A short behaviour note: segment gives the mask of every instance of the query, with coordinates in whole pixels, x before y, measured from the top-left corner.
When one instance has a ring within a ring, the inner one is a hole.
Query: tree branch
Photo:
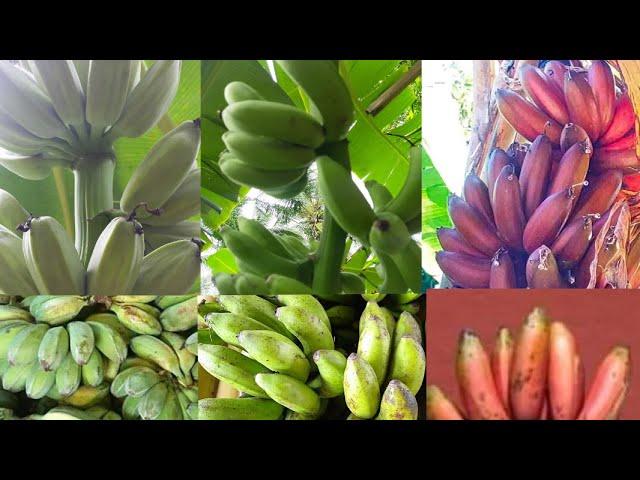
[[[366,108],[366,113],[375,116],[405,89],[410,84],[421,74],[421,61],[417,61],[404,75],[387,89]]]

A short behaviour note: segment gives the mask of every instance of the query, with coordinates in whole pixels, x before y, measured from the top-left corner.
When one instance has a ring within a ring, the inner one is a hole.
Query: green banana
[[[55,372],[55,382],[57,390],[62,397],[67,397],[76,392],[80,385],[81,381],[81,366],[76,363],[69,351]]]
[[[322,383],[318,391],[319,395],[324,398],[331,398],[341,395],[344,391],[344,374],[347,362],[346,357],[340,352],[336,350],[317,350],[313,355],[313,360],[318,369]]]
[[[392,199],[384,208],[385,211],[390,212],[396,215],[406,222],[421,214],[421,199],[422,159],[420,144],[410,148],[409,155],[409,169],[406,179],[397,196]]]
[[[328,316],[321,303],[312,295],[278,295],[277,300],[282,304],[286,306],[300,307],[316,317],[324,323],[327,328],[331,332],[331,325]]]
[[[144,240],[149,252],[154,250],[166,244],[179,240],[183,240],[193,238],[198,238],[200,235],[200,221],[184,221],[168,226],[162,226],[145,224],[144,229]]]
[[[165,203],[160,206],[160,215],[153,215],[144,219],[144,223],[148,225],[161,226],[172,226],[189,218],[200,213],[200,196],[201,176],[199,167],[196,164],[189,172],[177,189]]]
[[[138,412],[143,420],[151,420],[159,417],[164,407],[168,394],[169,389],[166,383],[162,382],[158,382],[144,394],[138,406]]]
[[[279,307],[276,311],[276,315],[279,321],[284,324],[289,331],[296,336],[303,348],[304,353],[307,357],[311,357],[316,350],[334,350],[334,344],[331,331],[323,321],[311,312],[300,307],[292,306]]]
[[[411,240],[411,236],[403,220],[396,215],[390,212],[379,212],[372,226],[369,235],[369,240],[373,248],[390,255],[395,254],[405,249]]]
[[[396,348],[402,337],[407,336],[412,337],[420,345],[422,345],[422,335],[420,327],[413,316],[408,312],[402,312],[399,317],[396,326],[393,341],[393,347]]]
[[[225,86],[224,93],[225,101],[230,104],[247,100],[265,100],[254,88],[242,81],[232,81]]]
[[[66,328],[62,326],[58,326],[50,329],[46,332],[40,343],[38,351],[38,361],[43,370],[48,371],[55,371],[59,366],[69,351],[69,335]]]
[[[207,398],[198,400],[199,418],[201,420],[280,420],[284,412],[284,407],[278,403],[268,399],[252,398],[237,398],[233,399],[225,398]]]
[[[355,111],[349,90],[332,60],[277,60],[278,65],[306,92],[315,108],[311,111],[317,112],[316,117],[320,117],[323,126],[326,132],[326,141],[335,142],[344,139],[355,120]]]
[[[2,225],[0,225],[0,269],[3,273],[0,279],[0,292],[8,294],[13,293],[19,293],[22,295],[31,295],[37,293],[37,289],[30,275],[22,250],[22,240]],[[0,203],[0,210],[3,208]]]
[[[74,295],[67,295],[63,296],[40,296],[41,300],[32,302],[29,308],[31,313],[38,322],[43,322],[53,326],[63,324],[76,317],[85,306],[89,305],[90,301],[88,298]]]
[[[408,387],[398,380],[392,380],[388,385],[382,397],[380,405],[380,409],[376,420],[418,420],[418,404],[416,399]]]
[[[21,233],[17,230],[17,226],[25,221],[29,216],[29,214],[14,196],[8,192],[0,188],[0,225],[4,226],[8,230],[17,235]]]
[[[365,284],[363,279],[358,275],[354,273],[350,272],[346,272],[342,271],[344,272],[340,272],[340,286],[342,293],[352,294],[357,293],[365,293]]]
[[[237,158],[226,155],[219,159],[219,166],[223,174],[236,184],[243,185],[263,190],[277,191],[279,188],[289,186],[300,180],[306,173],[306,168],[286,170],[270,170],[256,167]]]
[[[7,353],[7,359],[10,365],[25,365],[37,362],[38,349],[41,341],[49,328],[48,325],[38,324],[34,324],[25,327],[16,334],[10,342]]]
[[[242,392],[247,393],[255,397],[267,397],[265,391],[256,383],[255,378],[256,374],[270,372],[267,368],[253,359],[247,357],[236,351],[226,347],[215,345],[200,344],[198,351],[198,359],[199,363],[207,372],[221,381],[230,385]]]
[[[303,382],[307,380],[310,370],[310,365],[304,354],[296,344],[284,336],[272,331],[264,330],[246,330],[239,333],[237,337],[237,341],[247,352],[249,356],[263,365],[273,371],[291,376]]]
[[[346,403],[350,411],[355,415],[361,418],[373,418],[378,411],[380,400],[380,389],[377,377],[375,371],[366,361],[353,352],[348,358],[344,374],[344,395]]]
[[[279,187],[270,188],[266,188],[262,189],[264,193],[266,193],[271,196],[278,199],[289,199],[294,197],[301,193],[306,187],[308,183],[308,171],[306,171],[299,179],[294,182],[290,184]]]
[[[122,405],[122,412],[124,420],[133,420],[141,418],[138,412],[138,407],[142,400],[142,397],[137,397],[129,396],[125,398],[125,399]]]
[[[124,108],[129,90],[128,86],[136,60],[91,60],[87,73],[86,90],[86,105],[85,109],[87,122],[91,125],[92,129],[97,131],[100,137],[106,128],[116,123]]]
[[[276,306],[264,299],[255,295],[220,295],[218,298],[220,304],[228,312],[249,317],[259,322],[268,327],[272,330],[281,334],[292,340],[295,338],[277,319],[275,314]]]
[[[197,304],[198,300],[195,296],[178,304],[166,308],[160,315],[160,321],[164,330],[172,332],[180,332],[188,330],[196,326],[197,322]]]
[[[328,156],[321,156],[316,159],[318,171],[318,188],[327,208],[340,227],[360,240],[363,245],[367,246],[369,233],[376,216],[373,211],[351,177],[351,171]]]
[[[21,320],[16,320],[14,321],[5,321],[0,324],[0,359],[5,359],[12,342],[19,332],[32,324]]]
[[[83,384],[96,387],[102,384],[105,380],[104,361],[102,354],[96,349],[94,349],[89,357],[87,362],[81,367],[81,376]]]
[[[274,138],[293,144],[314,148],[318,147],[325,141],[323,127],[310,115],[295,107],[281,103],[258,100],[247,100],[231,104],[222,111],[222,119],[226,127],[232,131],[241,131],[251,134]]]
[[[159,335],[162,331],[162,325],[156,316],[132,304],[112,304],[111,309],[117,316],[120,323],[130,330],[139,334],[154,335]]]
[[[117,303],[142,303],[147,304],[155,301],[158,297],[155,295],[117,295],[110,298]],[[160,308],[165,308],[164,306]]]
[[[185,348],[192,354],[197,356],[198,352],[198,333],[194,331],[185,341]]]
[[[420,292],[421,286],[421,270],[422,252],[420,246],[414,241],[410,241],[406,249],[398,253],[391,256],[409,289],[414,292]]]
[[[311,294],[312,290],[309,286],[295,279],[277,274],[272,274],[267,278],[266,282],[269,288],[269,293],[272,295],[280,294],[284,292],[292,294]]]
[[[310,148],[293,144],[277,139],[262,136],[258,136],[240,131],[229,131],[222,134],[222,139],[231,155],[244,163],[254,167],[266,170],[294,170],[308,167],[313,161],[316,155],[314,150]]]
[[[382,319],[390,336],[393,337],[396,323],[391,311],[384,307],[381,307],[376,301],[368,301],[366,306],[361,315],[358,326],[358,333],[362,332],[366,324],[370,319],[375,318]]]
[[[75,362],[81,366],[86,364],[94,350],[95,340],[92,328],[87,323],[80,321],[69,322],[67,327],[69,335],[69,349]]]
[[[405,384],[414,395],[419,391],[425,377],[426,362],[424,348],[412,337],[407,335],[399,339],[393,353],[389,370],[389,379],[398,380]]]
[[[193,295],[169,295],[165,296],[159,296],[155,298],[154,303],[162,310],[163,310],[172,306],[181,303],[195,296]]]
[[[409,220],[406,221],[406,226],[410,234],[412,235],[420,232],[422,227],[422,215],[419,214]]]
[[[201,244],[199,240],[192,239],[190,240],[180,240],[166,244],[147,255],[143,259],[140,270],[140,274],[132,290],[136,294],[148,294],[153,293],[157,295],[186,293],[200,277],[200,252]]]
[[[391,257],[383,252],[373,249],[380,262],[378,271],[384,282],[379,287],[379,292],[400,292],[405,291],[408,289],[403,276],[395,262]]]
[[[376,375],[378,383],[382,387],[389,363],[391,346],[391,337],[383,320],[380,318],[372,316],[366,320],[359,337],[357,350],[358,356],[368,363],[373,369]]]
[[[200,121],[185,121],[163,136],[151,149],[140,164],[135,169],[124,190],[120,200],[120,208],[127,213],[133,212],[139,204],[146,203],[148,209],[157,209],[167,202],[185,179],[192,168],[197,157],[200,145]],[[143,220],[144,214],[137,217]]]
[[[2,377],[2,388],[10,392],[20,392],[24,390],[31,371],[33,366],[32,364],[27,364],[23,365],[18,365],[10,366],[5,372]]]
[[[139,397],[147,391],[161,379],[158,375],[152,368],[141,366],[132,366],[121,371],[112,381],[110,387],[110,391],[113,396],[117,398],[123,398],[127,396],[132,396]],[[129,384],[129,379],[135,379],[131,387]]]
[[[155,363],[164,369],[170,372],[179,379],[183,379],[184,377],[181,371],[178,358],[174,350],[161,340],[155,337],[148,335],[141,335],[131,339],[130,344],[131,349],[137,356]]]
[[[183,418],[186,420],[198,420],[198,413],[197,402],[195,409],[189,407],[192,403],[183,391],[182,388],[177,388],[176,391],[177,398],[182,412]]]
[[[271,328],[258,321],[246,316],[229,313],[210,313],[204,318],[207,324],[222,340],[228,344],[240,347],[237,337],[242,330],[272,330]]]
[[[37,362],[33,364],[25,385],[25,390],[28,397],[34,399],[40,399],[44,397],[55,383],[56,375],[53,371],[44,371]]]
[[[168,388],[167,396],[165,400],[164,405],[159,416],[155,419],[160,420],[183,420],[182,408],[175,389],[171,385]]]
[[[354,307],[343,305],[336,305],[325,310],[332,327],[345,327],[351,325],[355,320],[356,316],[356,312]]]
[[[159,60],[154,63],[130,92],[120,116],[110,131],[111,137],[138,137],[144,134],[154,126],[167,111],[175,96],[179,85],[181,60]]]
[[[295,258],[281,241],[281,238],[273,234],[272,232],[259,222],[255,220],[240,216],[237,218],[238,230],[243,233],[249,236],[262,247],[281,257],[295,260]]]
[[[103,354],[104,358],[103,357],[104,365],[104,380],[108,382],[112,381],[117,375],[120,370],[121,362],[117,362],[109,359]]]
[[[311,253],[310,248],[302,241],[300,237],[286,233],[284,233],[278,236],[278,240],[282,243],[285,249],[289,252],[288,255],[294,259],[303,260],[309,260]]]
[[[379,213],[393,198],[393,197],[389,190],[382,184],[374,180],[369,180],[365,182],[365,186],[372,200],[374,207],[374,212]]]
[[[237,274],[234,283],[235,290],[237,294],[263,294],[265,295],[269,293],[269,288],[266,282],[263,278],[247,272]]]
[[[118,217],[109,222],[98,238],[89,261],[87,269],[87,280],[86,285],[87,293],[93,295],[106,295],[130,291],[139,275],[144,253],[144,240],[142,226],[134,219]]]
[[[136,334],[127,328],[119,321],[117,316],[111,313],[94,313],[86,318],[86,321],[91,321],[107,325],[111,327],[127,342]]]
[[[28,180],[41,180],[50,176],[54,167],[71,167],[71,162],[65,158],[63,158],[57,153],[42,153],[35,155],[0,154],[0,165],[16,175]]]
[[[320,399],[315,392],[301,381],[287,375],[276,373],[260,373],[255,376],[256,383],[267,393],[269,397],[290,410],[303,415],[317,415],[321,409],[321,404]]]
[[[189,352],[185,347],[185,339],[178,334],[166,331],[162,333],[160,338],[173,349],[179,361],[180,368],[187,384],[190,384],[191,376],[191,371],[197,360],[197,356]]]
[[[90,326],[93,331],[95,340],[95,347],[106,357],[113,362],[120,364],[127,358],[127,346],[123,338],[116,329],[107,324],[92,320],[87,320],[86,323]]]
[[[220,272],[213,276],[213,280],[217,289],[219,293],[229,295],[233,295],[237,294],[235,287],[235,276],[224,272]]]

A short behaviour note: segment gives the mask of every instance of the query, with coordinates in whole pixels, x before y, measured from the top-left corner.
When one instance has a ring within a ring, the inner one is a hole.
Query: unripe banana
[[[102,135],[105,128],[116,123],[122,112],[128,96],[130,79],[136,60],[92,60],[89,66],[85,91],[86,95],[86,121]]]
[[[180,402],[177,395],[176,390],[173,386],[168,386],[167,396],[165,400],[164,405],[159,416],[155,419],[160,420],[182,420],[184,419]]]
[[[271,328],[262,323],[247,316],[230,313],[210,313],[205,317],[208,326],[226,343],[239,347],[241,346],[237,339],[240,332],[246,330],[272,330]]]
[[[167,295],[163,296],[160,296],[155,299],[154,303],[162,310],[166,309],[172,306],[183,302],[195,296],[196,295]]]
[[[121,323],[116,315],[111,313],[96,313],[87,317],[85,321],[91,321],[104,324],[109,326],[116,330],[117,333],[127,342],[136,334],[130,330]]]
[[[38,324],[33,324],[22,329],[14,336],[9,345],[7,353],[7,359],[10,365],[24,365],[33,363],[37,361],[38,348],[49,327],[48,325]]]
[[[153,215],[144,219],[144,223],[148,225],[170,226],[186,220],[191,217],[200,213],[200,193],[201,179],[200,170],[197,166],[188,172],[185,178],[174,193],[169,198],[160,208],[161,212],[160,215]]]
[[[308,171],[306,171],[299,179],[292,183],[281,187],[269,188],[263,189],[263,192],[275,198],[280,199],[289,199],[294,197],[301,193],[306,187],[308,183]]]
[[[95,347],[106,357],[113,362],[120,364],[127,358],[127,346],[123,338],[118,332],[118,331],[109,325],[95,321],[87,320],[86,323],[89,324],[93,331],[95,340]]]
[[[87,293],[94,295],[107,295],[130,291],[138,277],[144,254],[144,240],[142,227],[136,220],[123,217],[118,217],[110,221],[101,233],[97,240],[87,267]]]
[[[148,252],[155,250],[164,245],[179,240],[187,240],[191,238],[198,238],[200,235],[200,221],[184,221],[173,225],[165,226],[149,225],[145,223],[144,230],[144,234],[145,244]]]
[[[85,118],[84,111],[84,96],[82,86],[74,64],[69,60],[31,60],[31,69],[51,101],[56,112],[64,124],[83,127]]]
[[[380,387],[384,381],[390,357],[391,343],[391,336],[383,320],[379,317],[371,316],[365,321],[359,337],[357,352],[359,357],[365,361],[374,369]]]
[[[110,131],[112,136],[138,137],[144,134],[157,124],[160,118],[166,113],[176,94],[179,85],[181,60],[158,60],[148,70],[129,94],[121,114],[117,121]]]
[[[309,286],[295,279],[281,275],[273,274],[268,277],[266,281],[269,288],[269,292],[272,296],[283,292],[299,294],[311,294],[312,290]]]
[[[373,247],[387,254],[394,254],[399,252],[405,248],[411,239],[411,236],[403,220],[396,215],[390,212],[382,212],[377,215],[376,221],[374,221],[369,234],[369,241]]]
[[[355,120],[355,112],[353,102],[348,88],[332,60],[278,60],[277,62],[290,77],[304,90],[314,104],[315,110],[319,115],[326,132],[327,141],[335,142],[344,139]]]
[[[121,362],[116,362],[109,359],[103,354],[104,358],[104,377],[105,381],[110,382],[116,377],[120,369]]]
[[[175,333],[165,331],[161,334],[161,338],[166,343],[172,347],[178,358],[181,371],[182,371],[185,381],[183,382],[186,386],[192,384],[192,380],[191,371],[197,360],[197,356],[193,354],[187,349],[185,347],[185,339],[181,336]]]
[[[312,295],[278,295],[277,300],[284,305],[288,306],[299,307],[321,320],[331,332],[331,324],[328,316],[321,303]]]
[[[185,121],[162,137],[152,148],[133,173],[126,186],[120,200],[120,208],[127,213],[132,212],[140,203],[146,203],[149,209],[160,208],[177,190],[191,169],[196,159],[200,145],[200,121]]]
[[[37,155],[48,152],[69,156],[72,152],[71,146],[63,140],[58,138],[52,139],[46,139],[36,136],[22,127],[11,116],[0,110],[0,145],[6,150],[15,154],[24,155]]]
[[[413,316],[408,312],[402,312],[397,321],[393,339],[393,345],[394,351],[402,337],[407,336],[414,338],[418,344],[422,345],[422,335],[420,327]]]
[[[414,395],[418,392],[425,377],[425,353],[423,347],[413,338],[409,336],[404,336],[398,341],[392,356],[389,374],[389,379],[399,380],[407,386]]]
[[[266,282],[263,278],[247,272],[237,274],[234,283],[234,287],[237,294],[254,294],[267,295],[269,292],[269,288]]]
[[[115,377],[110,386],[110,391],[113,396],[117,398],[121,398],[128,396],[140,397],[145,393],[153,386],[160,381],[160,376],[151,368],[143,366],[134,366],[123,370]]]
[[[88,361],[81,367],[81,376],[83,384],[96,387],[102,384],[105,380],[104,361],[102,354],[96,349],[94,349],[89,357]]]
[[[122,407],[123,418],[126,420],[133,420],[141,418],[138,412],[138,407],[141,401],[142,401],[142,397],[127,396],[124,401]]]
[[[53,105],[42,90],[38,86],[30,74],[12,65],[7,60],[0,62],[0,107],[20,125],[35,136],[42,138],[69,138],[69,134],[64,125],[56,113]]]
[[[258,373],[255,378],[257,384],[268,394],[270,398],[289,409],[297,413],[305,415],[315,415],[320,411],[321,407],[320,399],[316,393],[302,382],[294,378],[283,374],[275,373]]]
[[[406,249],[398,253],[391,256],[409,289],[414,292],[419,292],[421,288],[421,265],[422,251],[420,247],[416,242],[412,240],[409,243]],[[397,292],[386,292],[389,293],[399,293]]]
[[[32,279],[26,264],[22,250],[22,243],[19,237],[10,231],[2,225],[0,225],[0,269],[3,273],[0,277],[0,292],[7,294],[11,294],[32,295],[38,292]]]
[[[213,280],[216,287],[219,293],[227,295],[233,295],[237,294],[235,287],[236,276],[228,274],[224,272],[221,272],[213,275]]]
[[[56,296],[49,296],[41,295],[36,301],[32,302],[29,308],[31,313],[38,322],[43,322],[53,326],[62,324],[76,317],[82,309],[90,303],[89,298],[74,295]]]
[[[24,256],[27,267],[39,292],[45,294],[80,294],[84,291],[85,275],[85,270],[73,243],[60,223],[52,217],[44,216],[30,219],[23,226],[24,232],[22,242]]]
[[[218,300],[224,310],[238,315],[243,315],[258,321],[268,327],[272,330],[281,334],[292,340],[295,338],[275,316],[276,306],[269,301],[255,295],[219,295]],[[282,303],[284,301],[278,300]]]
[[[94,350],[95,340],[92,328],[86,323],[82,321],[75,321],[69,323],[67,327],[69,335],[70,345],[69,349],[75,362],[80,365],[85,365],[89,359]]]
[[[307,380],[310,370],[310,365],[304,354],[296,344],[284,336],[272,331],[264,330],[248,330],[240,332],[237,338],[238,342],[247,352],[249,356],[271,370],[293,377],[303,382]]]
[[[342,395],[344,388],[344,372],[346,367],[347,361],[346,357],[340,352],[336,350],[317,350],[313,355],[313,361],[317,366],[322,382],[321,386],[318,390],[319,395],[323,398],[330,398]]]
[[[257,168],[234,157],[226,155],[220,158],[219,162],[219,166],[224,175],[225,175],[235,183],[239,185],[244,185],[259,189],[277,193],[278,189],[292,185],[304,177],[307,170],[303,168],[287,170],[269,170],[262,168]]]
[[[306,168],[312,163],[316,155],[314,150],[310,148],[292,144],[284,141],[268,137],[254,135],[240,131],[228,131],[223,134],[222,139],[232,156],[244,163],[256,168],[267,170],[289,170]]]
[[[361,418],[373,418],[378,411],[380,400],[380,388],[374,369],[363,359],[353,352],[348,358],[344,374],[344,394],[346,403],[350,411],[355,415]]]
[[[198,400],[199,420],[277,420],[281,418],[284,412],[284,407],[278,403],[271,400],[254,398],[206,398]]]
[[[34,399],[40,399],[44,397],[55,383],[56,374],[51,371],[46,371],[42,369],[40,365],[37,362],[33,364],[25,385],[25,391],[28,397]]]
[[[281,240],[281,237],[275,235],[263,225],[259,221],[241,216],[237,218],[238,230],[243,233],[249,236],[264,248],[284,258],[295,259],[286,247]]]
[[[14,196],[5,190],[0,189],[0,224],[12,233],[18,235],[22,235],[16,228],[28,218],[29,214]]]
[[[132,290],[136,294],[146,294],[153,293],[157,295],[186,293],[200,276],[200,240],[190,240],[180,240],[166,244],[145,256],[142,262],[139,276]]]
[[[327,156],[321,156],[316,159],[318,171],[318,188],[332,216],[344,230],[358,238],[364,245],[368,245],[369,232],[375,219],[374,212],[352,179],[350,170]]]
[[[67,397],[75,392],[79,388],[81,381],[81,366],[76,363],[70,352],[69,352],[63,360],[55,373],[55,382],[57,390],[62,397]]]
[[[194,331],[185,341],[185,348],[192,354],[197,356],[198,352],[198,333]]]
[[[127,328],[139,334],[152,335],[159,335],[162,331],[162,326],[157,317],[150,313],[145,311],[142,309],[130,304],[122,304],[124,305],[113,304],[110,309],[116,313],[118,320]]]
[[[382,397],[380,405],[380,409],[376,420],[418,420],[418,404],[415,397],[406,385],[397,380],[392,380],[388,385]]]
[[[229,348],[217,345],[213,345],[199,344],[198,359],[200,365],[210,374],[221,381],[230,385],[242,392],[247,393],[255,397],[267,397],[263,389],[256,383],[255,378],[256,374],[263,373],[268,373],[269,369],[256,361],[243,355],[236,351]]]
[[[115,302],[123,304],[130,303],[141,303],[148,304],[155,301],[158,297],[155,295],[117,295],[110,298]],[[166,308],[165,306],[160,308]]]
[[[103,384],[97,387],[93,387],[88,385],[82,385],[73,393],[69,396],[63,399],[63,403],[84,409],[101,403],[109,395],[109,388],[108,384]]]
[[[316,350],[333,350],[334,344],[330,329],[327,326],[320,318],[309,311],[299,307],[293,306],[285,306],[277,309],[276,314],[279,321],[284,324],[289,331],[296,336],[303,348],[304,353],[307,357],[311,357]]]
[[[178,304],[166,308],[160,315],[160,321],[164,330],[172,332],[180,332],[188,330],[196,326],[197,322],[197,306],[198,300],[195,296]]]
[[[241,131],[251,134],[274,138],[294,144],[314,148],[318,147],[325,141],[323,127],[309,114],[295,107],[280,103],[257,100],[248,100],[232,104],[223,110],[222,119],[226,127],[232,131]]]
[[[29,180],[37,181],[47,178],[52,172],[52,168],[60,166],[65,167],[69,167],[72,163],[58,154],[41,154],[25,156],[24,155],[2,154],[0,157],[0,165],[20,177]]]
[[[232,81],[225,86],[224,93],[225,101],[230,104],[247,100],[265,100],[254,88],[242,81]]]
[[[397,196],[386,205],[384,210],[395,214],[406,222],[421,214],[421,204],[420,197],[422,173],[422,148],[418,145],[410,148],[409,153],[409,168],[406,179]]]
[[[154,362],[165,370],[169,371],[179,379],[183,379],[183,375],[181,371],[178,358],[174,350],[161,340],[155,337],[148,335],[140,335],[132,339],[130,343],[131,350],[138,356],[144,359]]]
[[[2,388],[10,392],[19,392],[24,390],[30,373],[33,366],[32,364],[27,364],[25,365],[20,365],[10,366],[2,376]]]
[[[69,335],[65,327],[59,326],[50,329],[46,332],[39,346],[38,353],[38,357],[39,363],[43,370],[48,371],[55,371],[59,366],[69,351]]]
[[[389,334],[393,337],[396,326],[396,323],[392,313],[389,309],[382,307],[375,301],[368,301],[367,304],[360,317],[358,325],[358,331],[360,335],[369,321],[376,318],[381,319],[384,323]]]

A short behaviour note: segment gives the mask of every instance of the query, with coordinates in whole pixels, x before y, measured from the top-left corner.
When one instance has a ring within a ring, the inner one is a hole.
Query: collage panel
[[[421,103],[420,60],[260,60],[238,61],[203,61],[202,75],[203,149],[202,217],[205,236],[203,294],[336,294],[420,292],[422,287],[420,233]]]

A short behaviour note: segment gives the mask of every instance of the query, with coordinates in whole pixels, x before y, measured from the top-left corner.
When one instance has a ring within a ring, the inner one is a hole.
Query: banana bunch
[[[180,60],[159,60],[144,72],[141,60],[31,60],[15,63],[0,61],[0,147],[11,153],[0,156],[0,164],[17,175],[30,180],[38,180],[49,176],[52,167],[61,166],[71,168],[88,156],[110,152],[114,141],[120,137],[138,137],[150,130],[167,111],[177,91],[181,64]]]
[[[561,150],[555,149],[551,138],[544,134],[537,136],[531,145],[525,147],[515,143],[506,151],[493,149],[486,166],[486,184],[473,172],[467,176],[464,185],[464,200],[454,195],[449,198],[449,214],[455,228],[442,228],[436,233],[444,250],[437,253],[436,259],[445,275],[457,286],[468,288],[560,288],[569,287],[586,288],[612,286],[627,289],[628,281],[637,268],[637,264],[625,262],[630,246],[630,206],[620,194],[623,182],[623,171],[617,168],[602,170],[597,166],[591,141],[580,126],[569,123],[562,130]]]
[[[200,419],[269,419],[308,420],[324,418],[399,420],[417,420],[418,404],[416,396],[422,385],[425,373],[425,358],[420,327],[410,313],[404,312],[396,319],[391,311],[375,302],[370,302],[360,311],[362,296],[342,296],[342,303],[327,308],[312,295],[278,295],[275,301],[251,295],[221,295],[214,301],[220,308],[205,315],[204,320],[214,337],[202,331],[198,352],[198,360],[204,371],[242,393],[239,398],[200,398]]]

